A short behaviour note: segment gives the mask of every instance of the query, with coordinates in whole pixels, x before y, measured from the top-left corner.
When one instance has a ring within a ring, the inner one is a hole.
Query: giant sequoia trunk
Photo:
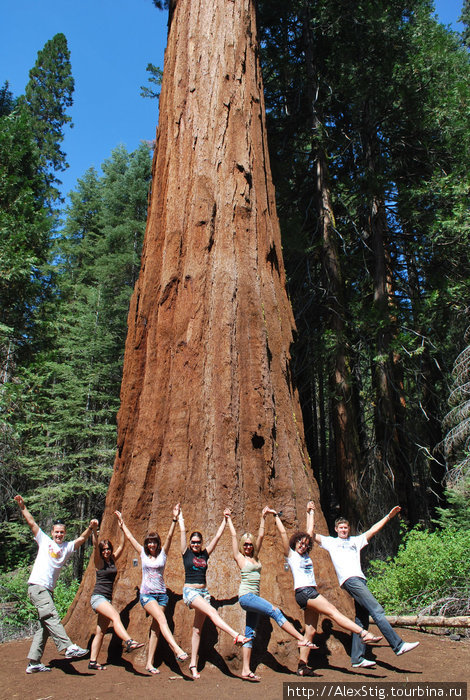
[[[257,530],[261,508],[267,503],[282,511],[288,527],[304,526],[305,505],[309,497],[319,501],[305,446],[299,405],[290,370],[293,317],[285,289],[285,275],[267,150],[263,98],[252,0],[178,0],[173,7],[166,53],[151,198],[140,274],[130,306],[119,417],[118,449],[100,536],[118,537],[113,510],[119,509],[139,542],[150,528],[167,534],[173,505],[181,500],[188,531],[201,528],[206,539],[214,535],[226,506],[231,506],[237,530]],[[213,596],[220,601],[219,612],[238,629],[243,629],[244,615],[236,602],[239,574],[230,554],[229,536],[225,534],[210,560],[208,583]],[[264,564],[261,593],[300,620],[294,600],[290,575],[284,572],[281,547],[270,521],[261,557]],[[119,564],[120,572],[114,598],[117,608],[130,610],[130,634],[142,639],[149,624],[136,598],[141,566],[133,566],[134,553],[128,545]],[[170,552],[166,575],[176,639],[189,646],[192,616],[179,599],[184,578],[178,540]],[[87,639],[94,625],[87,601],[94,581],[94,571],[89,567],[69,618],[69,630],[77,641]],[[327,557],[315,550],[315,564],[321,590],[338,603],[337,584]],[[233,655],[233,641],[221,633],[219,649]],[[285,634],[275,630],[274,640],[285,639]],[[326,531],[324,519],[319,517],[319,531]]]

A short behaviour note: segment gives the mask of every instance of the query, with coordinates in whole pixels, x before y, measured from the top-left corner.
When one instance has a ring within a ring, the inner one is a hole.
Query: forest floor
[[[268,663],[258,665],[256,671],[262,678],[260,683],[251,683],[241,680],[238,671],[221,670],[208,664],[203,668],[200,680],[192,681],[186,663],[182,667],[161,665],[159,675],[149,676],[139,657],[126,656],[108,665],[106,671],[89,671],[87,658],[71,663],[58,656],[51,640],[47,644],[43,662],[51,666],[52,672],[27,675],[25,669],[30,640],[19,640],[0,644],[0,700],[88,700],[154,698],[187,700],[198,699],[210,699],[235,700],[239,698],[274,700],[291,697],[313,698],[322,696],[323,683],[334,683],[332,692],[327,688],[328,697],[341,700],[353,694],[367,699],[390,700],[410,697],[427,699],[428,691],[418,691],[426,683],[432,682],[440,684],[466,682],[470,679],[470,641],[467,637],[455,642],[448,637],[412,630],[405,630],[400,634],[408,641],[419,641],[420,645],[413,651],[403,656],[395,656],[385,641],[373,647],[376,669],[353,669],[343,646],[332,653],[312,652],[310,662],[318,674],[313,678],[298,678],[294,672],[295,660],[287,666],[269,662],[269,652],[266,657]],[[446,692],[439,697],[461,700],[466,700],[464,695],[451,695]],[[403,683],[407,683],[407,692],[399,691]],[[375,685],[385,683],[383,692]],[[353,682],[360,691],[354,693]],[[103,650],[99,658],[106,658]],[[392,688],[399,688],[392,694]]]

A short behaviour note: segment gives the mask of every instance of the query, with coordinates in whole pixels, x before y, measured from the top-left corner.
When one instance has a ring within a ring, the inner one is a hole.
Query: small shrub
[[[37,620],[37,613],[36,609],[29,600],[27,593],[27,583],[32,567],[23,567],[12,572],[0,574],[0,637],[3,642],[22,633],[30,634],[33,626]],[[62,577],[58,582],[55,588],[54,595],[55,604],[60,617],[64,617],[79,587],[79,582],[71,577],[73,567],[69,566],[62,572]]]
[[[465,614],[469,601],[470,559],[468,555],[470,548],[470,532],[451,528],[445,528],[431,532],[416,529],[409,532],[394,559],[386,561],[374,561],[370,563],[368,586],[389,614],[410,614],[418,612],[435,610],[436,601],[442,602],[450,598],[461,601],[451,614]]]

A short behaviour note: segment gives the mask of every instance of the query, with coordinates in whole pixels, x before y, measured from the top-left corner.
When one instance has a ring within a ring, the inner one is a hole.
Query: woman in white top
[[[242,647],[243,664],[242,669],[242,679],[255,682],[261,679],[250,670],[252,645],[258,621],[260,615],[268,615],[283,629],[289,634],[298,640],[298,646],[313,648],[313,643],[300,634],[290,622],[286,619],[281,610],[259,596],[260,587],[261,564],[258,558],[264,536],[265,524],[265,519],[268,513],[276,513],[266,506],[263,510],[256,544],[253,535],[246,532],[241,538],[239,544],[235,529],[231,519],[231,513],[228,508],[224,512],[232,537],[232,544],[233,556],[241,571],[241,582],[238,593],[240,606],[246,611],[246,621],[245,636],[249,639]]]
[[[148,533],[142,545],[136,540],[124,522],[120,511],[115,511],[119,525],[125,535],[136,551],[140,554],[142,566],[142,581],[140,591],[140,601],[143,608],[153,619],[150,631],[146,670],[152,674],[160,673],[154,666],[154,657],[160,631],[175,655],[177,661],[182,662],[188,660],[188,655],[176,642],[166,620],[164,609],[169,601],[163,578],[163,574],[167,557],[180,511],[179,503],[173,508],[173,519],[165,542],[162,547],[160,536],[155,532]]]
[[[329,618],[346,630],[359,634],[364,642],[371,643],[378,643],[382,637],[376,637],[345,616],[331,603],[317,591],[312,559],[309,554],[313,545],[314,525],[314,503],[310,500],[307,504],[307,513],[306,532],[298,531],[293,534],[289,540],[286,531],[278,514],[273,510],[268,511],[275,514],[275,521],[283,543],[284,553],[294,578],[295,597],[298,604],[304,611],[305,623],[305,637],[311,641],[315,633],[320,613]],[[301,648],[297,674],[302,676],[315,675],[307,664],[309,653],[309,648]]]

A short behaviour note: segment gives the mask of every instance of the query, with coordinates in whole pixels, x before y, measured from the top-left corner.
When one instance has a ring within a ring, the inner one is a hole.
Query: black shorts
[[[300,588],[295,590],[295,598],[297,602],[301,609],[305,610],[307,606],[308,600],[317,598],[320,595],[316,588],[312,586],[313,587],[306,587]]]

